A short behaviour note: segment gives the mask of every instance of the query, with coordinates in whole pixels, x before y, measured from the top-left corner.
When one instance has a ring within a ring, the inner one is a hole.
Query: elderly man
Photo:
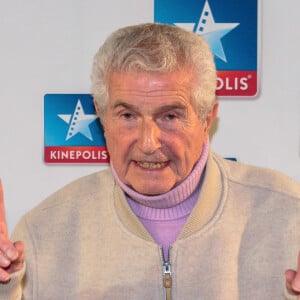
[[[113,33],[96,54],[92,73],[93,91],[96,108],[103,125],[111,162],[109,169],[77,180],[55,193],[22,218],[16,229],[10,243],[3,220],[0,242],[0,299],[217,299],[297,299],[300,288],[300,272],[291,270],[299,268],[300,262],[296,259],[300,244],[300,185],[277,172],[227,161],[212,152],[209,145],[209,130],[217,114],[218,104],[215,98],[216,73],[211,52],[202,38],[179,28],[161,24],[145,24],[123,28]],[[27,248],[24,264],[23,242]],[[4,209],[2,200],[2,217],[4,221]]]

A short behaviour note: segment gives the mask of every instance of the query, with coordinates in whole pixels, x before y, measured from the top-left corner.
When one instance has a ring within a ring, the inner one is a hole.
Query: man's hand
[[[5,214],[4,200],[2,184],[0,179],[0,283],[7,283],[10,279],[10,274],[14,272],[18,271],[22,268],[25,256],[24,251],[24,247],[23,242],[18,241],[18,242],[13,243],[9,240]]]
[[[286,285],[288,292],[292,295],[298,295],[298,298],[296,299],[300,300],[300,252],[299,250],[298,257],[298,269],[297,271],[293,270],[290,269],[285,272],[286,281]]]

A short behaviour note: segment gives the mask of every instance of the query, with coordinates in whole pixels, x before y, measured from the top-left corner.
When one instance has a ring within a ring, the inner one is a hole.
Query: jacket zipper
[[[170,258],[170,247],[169,250],[168,261],[165,261],[164,258],[162,246],[161,249],[162,268],[163,274],[163,284],[164,288],[165,300],[171,300],[171,294],[172,280],[172,276]]]
[[[165,299],[167,300],[171,300],[171,296],[172,278],[171,265],[169,261],[163,263],[163,282],[165,290]]]

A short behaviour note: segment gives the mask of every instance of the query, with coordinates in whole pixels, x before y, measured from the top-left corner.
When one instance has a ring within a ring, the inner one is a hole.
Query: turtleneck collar
[[[204,144],[200,158],[194,167],[192,171],[183,182],[168,192],[160,195],[150,196],[141,194],[132,189],[121,181],[116,172],[111,161],[111,168],[115,178],[117,182],[128,197],[140,204],[147,207],[162,209],[163,208],[170,208],[175,206],[181,203],[190,197],[197,187],[198,185],[204,168],[208,157],[209,147],[209,141],[205,144]]]

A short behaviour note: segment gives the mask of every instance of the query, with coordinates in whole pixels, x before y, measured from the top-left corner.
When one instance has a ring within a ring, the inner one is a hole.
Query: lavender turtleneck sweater
[[[192,171],[183,182],[165,194],[153,196],[148,196],[138,193],[123,183],[117,175],[112,163],[111,166],[115,179],[124,191],[128,202],[133,211],[157,243],[162,246],[164,259],[168,261],[168,253],[170,245],[175,242],[180,232],[192,210],[198,198],[202,182],[201,178],[208,156],[209,143],[206,143],[203,148],[200,159],[196,164]]]

